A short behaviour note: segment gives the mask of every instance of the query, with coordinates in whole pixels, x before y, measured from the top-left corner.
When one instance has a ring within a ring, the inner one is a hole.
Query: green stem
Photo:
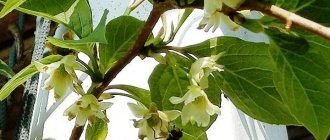
[[[135,0],[132,5],[128,6],[126,10],[125,11],[124,15],[128,16],[131,12],[137,8],[144,0]]]
[[[106,90],[115,89],[122,89],[120,88],[124,85],[110,85],[106,87],[105,90],[106,92]]]
[[[74,88],[76,92],[77,93],[81,95],[81,96],[85,95],[84,91],[81,85],[80,84],[74,83]]]
[[[92,68],[91,68],[83,61],[79,59],[77,59],[78,63],[80,64],[85,68],[87,69],[84,71],[82,72],[84,72],[90,76],[93,82],[94,81],[95,81],[97,77],[94,72]]]
[[[102,75],[99,68],[98,63],[96,59],[96,57],[92,56],[88,56],[90,59],[91,65],[92,63],[93,70],[95,74],[95,80],[94,78],[95,82],[101,82],[103,78],[102,79]]]
[[[192,53],[189,52],[182,47],[167,46],[161,49],[165,49],[166,51],[170,50],[175,51],[179,53],[180,53],[188,58],[193,61],[194,61],[197,59],[193,57]]]
[[[118,92],[107,92],[107,94],[112,94],[110,95],[116,96],[116,95],[130,98],[135,99],[132,95]]]

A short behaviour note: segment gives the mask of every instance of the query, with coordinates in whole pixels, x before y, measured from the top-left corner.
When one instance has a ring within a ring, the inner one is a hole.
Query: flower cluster
[[[78,68],[76,61],[76,56],[72,55],[68,55],[63,57],[60,61],[46,65],[36,61],[34,63],[38,71],[49,74],[49,78],[45,81],[44,89],[49,90],[54,89],[55,97],[56,101],[60,100],[68,94],[72,92],[73,88],[73,83],[74,81],[78,81],[75,74],[74,69]]]
[[[88,119],[91,124],[95,123],[96,117],[102,119],[103,119],[108,122],[108,119],[107,119],[105,114],[102,111],[107,109],[113,104],[109,102],[99,102],[95,96],[91,94],[87,94],[83,96],[77,101],[73,104],[67,109],[65,110],[64,115],[70,117],[67,119],[71,120],[74,118],[76,118],[76,125],[79,126],[83,126]]]
[[[223,71],[223,65],[218,65],[215,61],[224,53],[221,53],[215,56],[201,58],[192,64],[189,74],[191,84],[188,88],[188,92],[182,97],[171,97],[170,102],[174,104],[178,104],[184,102],[184,105],[182,111],[181,117],[183,125],[186,125],[189,121],[193,124],[196,122],[198,126],[206,127],[210,121],[210,116],[220,113],[220,108],[217,106],[211,103],[207,96],[207,95],[204,91],[208,86],[208,76],[214,71]]]
[[[138,120],[134,120],[134,127],[139,129],[138,135],[139,139],[144,140],[142,139],[147,138],[149,140],[154,140],[160,138],[167,138],[169,134],[168,127],[168,123],[171,121],[175,120],[180,114],[180,112],[176,110],[166,111],[159,111],[156,106],[155,104],[151,104],[148,110],[148,108],[147,108],[143,105],[139,103],[138,104],[128,103],[128,105],[130,109],[133,113],[135,117],[141,118],[143,119]]]
[[[235,9],[239,7],[245,0],[204,0],[204,14],[203,18],[200,23],[198,28],[201,29],[205,28],[204,29],[207,33],[209,30],[209,29],[213,27],[213,32],[217,29],[220,24],[221,19],[230,29],[234,30],[238,29],[239,26],[234,22],[226,15],[220,12],[224,4],[231,8]]]

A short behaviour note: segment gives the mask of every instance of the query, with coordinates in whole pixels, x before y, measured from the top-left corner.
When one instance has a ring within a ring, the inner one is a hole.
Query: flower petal
[[[97,111],[99,112],[95,113],[95,116],[101,119],[105,118],[105,114],[101,111]]]
[[[219,27],[221,19],[221,14],[219,12],[215,11],[213,13],[208,15],[204,15],[204,16],[200,23],[199,24],[198,29],[203,29],[204,27],[204,31],[207,32],[213,27],[212,32],[213,32]]]
[[[148,111],[148,110],[145,106],[141,105],[139,105],[132,103],[127,103],[128,106],[131,111],[135,117],[142,118]]]
[[[207,105],[206,110],[209,115],[220,114],[220,108],[212,103],[212,101],[211,103],[207,97],[206,95],[205,99],[207,103]]]
[[[83,126],[85,123],[87,119],[87,117],[83,115],[77,115],[76,118],[76,122],[75,122],[77,126]]]
[[[50,74],[50,78],[49,76],[45,81],[43,88],[45,90],[50,90],[54,88],[54,83],[52,82],[54,82],[51,78],[53,74],[51,76]]]
[[[201,89],[205,89],[208,88],[208,78],[209,74],[208,74],[204,76],[200,79],[200,81],[199,86],[200,84]]]
[[[204,107],[202,106],[204,105],[197,104],[193,102],[189,104],[188,104],[183,107],[181,118],[182,118],[183,125],[187,124],[189,121],[193,124],[195,122],[196,122],[198,126],[206,127],[209,123],[210,121],[210,117],[208,113],[206,112]]]
[[[240,29],[239,28],[240,26],[234,22],[229,18],[230,17],[221,13],[221,20],[227,25],[229,29],[234,30]]]
[[[159,118],[163,121],[169,122],[170,121],[167,115],[168,114],[166,114],[162,111],[157,111]]]
[[[57,68],[51,76],[49,80],[53,81],[50,83],[53,84],[48,86],[54,86],[55,98],[57,101],[61,99],[66,95],[71,92],[72,92],[73,88],[73,83],[71,76],[64,70],[59,68],[58,70]]]
[[[222,1],[224,0],[204,0],[204,16],[208,16],[207,17],[211,15],[216,11],[221,9],[222,7]]]
[[[184,102],[185,99],[178,97],[170,97],[169,99],[172,104],[178,104],[182,102]]]
[[[134,122],[134,124],[133,124],[135,128],[139,128],[143,127],[144,123],[146,120],[147,119],[141,119],[139,120],[135,121],[137,120],[133,120]]]
[[[192,102],[198,97],[202,95],[201,93],[204,92],[199,86],[191,85],[193,86],[189,86],[188,89],[189,89],[187,93],[184,95],[187,96],[186,100],[184,101],[185,105],[191,102]]]
[[[101,110],[105,110],[109,108],[114,104],[110,102],[100,102],[99,105]]]
[[[169,111],[162,111],[167,117],[169,121],[175,120],[179,115],[180,117],[181,112],[177,110],[171,110]],[[159,115],[161,119],[165,120],[162,118],[164,116]]]
[[[74,55],[68,55],[64,56],[61,60],[61,62],[67,66],[71,67],[75,66],[76,62],[76,56]]]

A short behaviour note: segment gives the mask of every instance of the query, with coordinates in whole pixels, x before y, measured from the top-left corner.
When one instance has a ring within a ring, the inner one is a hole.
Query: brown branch
[[[81,136],[81,134],[82,134],[84,130],[84,126],[76,126],[76,124],[72,130],[71,135],[69,139],[70,140],[79,140]]]

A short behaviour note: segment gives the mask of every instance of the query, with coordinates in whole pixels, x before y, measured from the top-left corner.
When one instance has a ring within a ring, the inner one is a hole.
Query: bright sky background
[[[114,104],[107,112],[109,120],[110,118],[108,139],[115,140],[137,140],[137,133],[138,129],[134,128],[131,119],[135,118],[130,112],[127,106],[126,107],[127,102],[135,102],[131,100],[123,97],[117,97],[110,101],[114,103]],[[250,139],[246,133],[241,133],[245,130],[239,120],[237,111],[231,103],[227,100],[223,98],[221,113],[214,125],[208,130],[208,134],[209,140],[233,140],[237,139],[244,140]],[[212,37],[222,35],[223,33],[242,37],[251,40],[258,40],[266,37],[262,36],[248,37],[248,33],[244,30],[242,30],[238,33],[233,33],[227,30],[218,30],[214,33],[205,33],[204,31],[196,29],[201,16],[203,15],[202,11],[197,11],[188,19],[187,23],[178,34],[179,38],[174,41],[172,45],[178,45],[183,46],[200,42]],[[74,125],[74,120],[68,122],[67,117],[63,116],[63,111],[73,103],[78,97],[76,94],[72,93],[49,118],[45,125],[44,135],[43,138],[48,139],[64,140],[69,138],[72,129]],[[116,78],[111,84],[129,84],[143,88],[148,89],[147,80],[153,69],[157,63],[152,59],[148,58],[142,61],[140,58],[135,58]],[[110,12],[109,18],[114,18],[124,12],[128,0],[110,0],[106,1],[98,0],[91,0],[91,4],[93,12],[93,18],[95,25],[99,20],[105,8],[109,8]],[[141,19],[145,19],[149,12],[151,6],[145,4],[137,10],[139,11],[132,14]],[[84,81],[83,85],[86,89],[90,83],[90,79]],[[50,95],[49,106],[54,102],[53,95]],[[175,23],[175,12],[169,12],[170,16],[168,17],[173,17]],[[179,37],[185,30],[188,36]],[[260,131],[255,134],[260,136]],[[155,30],[159,29],[159,24]],[[84,135],[80,138],[84,140]]]

